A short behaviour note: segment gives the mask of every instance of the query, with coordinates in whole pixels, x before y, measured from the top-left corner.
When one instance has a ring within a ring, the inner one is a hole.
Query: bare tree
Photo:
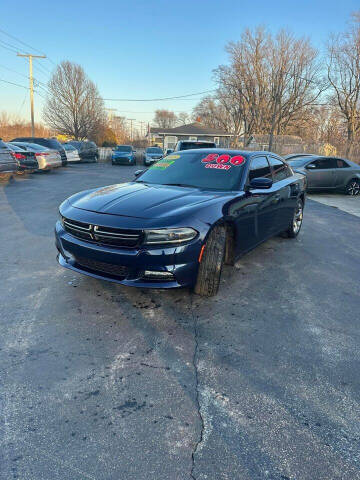
[[[333,99],[337,105],[346,123],[347,133],[347,142],[346,155],[350,156],[352,152],[354,142],[358,133],[360,132],[360,11],[353,14],[352,22],[348,31],[344,33],[332,38],[328,47],[328,78],[334,94]]]
[[[171,128],[175,126],[177,119],[176,115],[174,112],[166,110],[156,110],[155,113],[154,122],[158,127],[165,128]]]
[[[244,134],[245,140],[253,133],[262,134],[269,134],[269,149],[272,148],[273,138],[275,134],[285,133],[288,125],[308,107],[312,105],[327,85],[321,80],[320,67],[317,61],[317,53],[311,46],[307,39],[297,39],[291,34],[285,31],[281,31],[275,36],[270,35],[263,27],[259,27],[254,31],[247,29],[242,33],[240,41],[236,42],[230,42],[226,47],[230,61],[228,65],[221,65],[215,71],[215,79],[218,83],[217,102],[231,119],[234,135]]]
[[[57,67],[48,84],[48,88],[49,92],[43,114],[44,118],[51,128],[62,134],[69,135],[76,139],[95,138],[99,130],[104,128],[106,122],[103,101],[100,97],[97,87],[87,76],[81,66],[68,61],[64,61]]]
[[[177,116],[176,124],[177,123],[180,125],[185,125],[189,123],[190,121],[190,117],[188,113],[186,112],[180,112]]]

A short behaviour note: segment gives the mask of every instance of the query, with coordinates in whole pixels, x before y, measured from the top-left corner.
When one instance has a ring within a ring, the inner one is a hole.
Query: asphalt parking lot
[[[210,299],[194,296],[189,290],[159,291],[138,290],[85,277],[57,266],[53,234],[59,202],[79,190],[130,180],[136,168],[103,164],[78,164],[45,174],[20,177],[0,189],[0,478],[6,480],[186,480],[315,480],[360,479],[360,354],[359,343],[360,267],[360,217],[309,199],[305,209],[303,229],[296,241],[275,237],[241,259],[234,268],[226,267],[218,296]]]

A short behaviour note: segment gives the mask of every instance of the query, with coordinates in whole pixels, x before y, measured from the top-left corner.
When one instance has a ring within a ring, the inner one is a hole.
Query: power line
[[[12,82],[2,79],[0,79],[0,81],[13,85],[29,90],[29,87],[28,87],[21,85],[20,85],[16,83]]]
[[[1,39],[0,41],[0,47],[1,47],[8,50],[13,53],[17,53],[18,49],[10,48],[7,46],[5,46],[10,44],[6,44],[8,43],[2,41]],[[3,43],[5,44],[2,44]]]
[[[28,92],[25,92],[25,95],[22,103],[20,107],[18,112],[18,116],[20,115],[24,106],[27,96]]]
[[[2,29],[0,29],[0,32],[4,34],[10,38],[31,49],[31,50],[41,54],[42,55],[44,55],[44,52],[39,50],[32,46],[28,44],[11,34],[7,32]],[[48,57],[47,57],[50,62],[52,60]],[[17,48],[16,46],[15,48]]]
[[[162,98],[144,99],[127,99],[105,98],[102,100],[111,101],[121,101],[128,102],[126,101],[133,102],[146,102],[157,101],[170,100],[181,99],[198,95],[200,95],[212,92],[217,90],[215,89],[211,89],[213,90],[210,90],[194,93],[184,95],[169,97]]]
[[[27,79],[28,79],[28,76],[14,70],[3,65],[0,65],[0,67],[5,69],[13,73],[15,73]]]

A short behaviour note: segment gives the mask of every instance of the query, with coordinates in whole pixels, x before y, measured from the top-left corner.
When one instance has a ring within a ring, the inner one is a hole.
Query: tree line
[[[259,27],[253,30],[244,29],[238,41],[226,44],[228,63],[215,69],[214,74],[217,89],[214,95],[203,98],[194,109],[193,116],[201,118],[202,123],[234,134],[235,138],[242,137],[244,144],[254,134],[268,134],[269,147],[271,151],[275,135],[297,135],[303,138],[346,141],[346,155],[351,155],[354,143],[359,141],[360,125],[360,11],[353,14],[347,30],[339,35],[331,35],[327,43],[325,57],[321,59],[319,53],[307,38],[297,38],[290,32],[282,30],[275,34],[269,33],[265,27]]]

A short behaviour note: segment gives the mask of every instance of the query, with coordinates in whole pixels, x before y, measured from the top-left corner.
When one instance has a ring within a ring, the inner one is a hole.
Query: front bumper
[[[116,248],[83,241],[66,232],[60,222],[56,223],[55,231],[56,247],[59,253],[58,260],[61,266],[96,278],[135,287],[152,288],[172,288],[190,286],[195,285],[198,268],[198,259],[201,246],[201,242],[198,238],[186,245],[171,247],[149,247],[145,246],[137,248]],[[144,271],[161,272],[168,272],[172,274],[171,279],[157,280],[144,278]],[[109,270],[124,268],[125,273],[121,275],[103,272],[103,265],[109,265]]]
[[[134,163],[134,158],[132,157],[112,157],[112,162],[113,164],[130,165]]]

